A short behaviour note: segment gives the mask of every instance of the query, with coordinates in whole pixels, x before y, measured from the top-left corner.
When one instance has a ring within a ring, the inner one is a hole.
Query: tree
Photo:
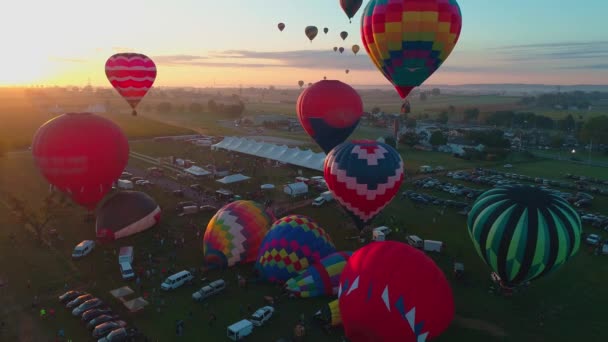
[[[563,134],[559,133],[552,136],[551,137],[550,143],[551,147],[557,148],[561,148],[564,143],[565,139]]]
[[[201,113],[203,110],[203,106],[199,103],[191,103],[189,107],[189,112],[192,113]]]
[[[437,122],[441,124],[447,124],[449,117],[448,112],[442,111],[439,115],[437,119]]]
[[[400,136],[399,141],[401,143],[412,147],[419,143],[420,137],[420,136],[414,132],[406,132],[406,133]]]
[[[392,147],[397,148],[396,143],[396,142],[395,138],[391,135],[383,137],[386,144]]]
[[[480,112],[478,108],[469,108],[471,109],[467,109],[464,111],[465,117],[464,115],[465,121],[466,122],[470,122],[477,121],[479,117]]]
[[[601,116],[595,117],[588,120],[583,126],[580,133],[580,137],[585,143],[593,141],[593,144],[608,144],[608,134],[605,133],[608,132],[608,116],[603,115]]]
[[[208,102],[208,107],[209,111],[213,113],[218,111],[218,106],[215,100],[211,99]]]
[[[441,92],[439,88],[433,88],[431,92],[432,95],[434,96],[438,96],[442,93]]]
[[[448,114],[453,115],[456,113],[456,109],[455,106],[451,105],[449,105],[448,110]]]
[[[559,120],[557,123],[559,129],[563,131],[568,132],[574,130],[576,126],[576,122],[571,114],[567,115],[563,120]]]
[[[33,229],[37,242],[43,243],[50,227],[61,216],[61,209],[66,207],[67,203],[67,196],[57,191],[53,191],[44,198],[42,206],[38,208],[27,207],[30,204],[14,196],[9,196],[9,204],[13,212],[16,216],[19,222],[24,225],[29,225]]]
[[[411,117],[406,119],[405,125],[408,130],[412,130],[416,128],[417,124],[417,122],[415,118],[411,118]]]
[[[162,113],[167,113],[172,111],[172,104],[168,102],[162,102],[158,104],[157,108],[157,112]]]
[[[371,113],[374,114],[379,114],[381,112],[381,108],[377,106],[376,106],[372,108]]]
[[[438,130],[433,132],[430,138],[430,142],[433,147],[439,146],[446,145],[448,141],[447,137],[440,131]]]
[[[427,93],[425,92],[421,92],[420,95],[420,100],[422,101],[426,101],[427,99]]]

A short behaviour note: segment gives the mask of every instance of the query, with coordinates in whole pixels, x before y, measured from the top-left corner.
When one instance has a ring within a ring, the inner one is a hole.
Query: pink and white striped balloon
[[[150,58],[142,54],[134,53],[119,53],[110,57],[105,64],[105,72],[108,79],[112,85],[117,91],[129,104],[133,110],[133,115],[137,115],[136,107],[147,93],[154,83],[157,73],[156,65]]]

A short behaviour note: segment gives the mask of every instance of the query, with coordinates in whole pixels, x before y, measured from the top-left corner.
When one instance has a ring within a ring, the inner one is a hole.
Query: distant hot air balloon
[[[345,51],[344,47],[341,47],[338,49],[341,54]]]
[[[298,99],[296,109],[299,121],[305,130],[317,143],[323,150],[327,153],[347,139],[357,126],[363,113],[363,104],[360,96],[357,91],[347,84],[336,80],[324,80],[316,83],[301,93]]]
[[[282,32],[285,28],[286,25],[285,24],[281,22],[281,23],[278,24],[278,29]]]
[[[582,229],[579,215],[566,200],[555,194],[539,188],[528,186],[504,186],[487,191],[477,199],[468,215],[468,228],[470,236],[479,255],[500,277],[504,286],[511,287],[541,277],[559,268],[575,255],[579,249]]]
[[[340,4],[343,10],[349,19],[350,22],[355,15],[362,5],[363,0],[340,0]]]
[[[355,55],[357,55],[357,54],[360,50],[360,49],[359,45],[356,44],[352,46],[352,50]]]
[[[298,84],[301,89],[304,85],[305,83],[303,80],[299,80],[301,81],[298,81]]]
[[[327,256],[300,273],[296,276],[288,280],[285,285],[285,289],[299,297],[305,298],[323,296],[333,296],[337,295],[338,291],[341,272],[352,254],[352,252],[337,252]]]
[[[457,0],[431,0],[421,1],[401,0],[391,1],[389,5],[383,0],[370,0],[362,16],[361,27],[361,35],[364,46],[371,60],[388,80],[393,84],[401,97],[405,98],[416,87],[424,83],[446,60],[454,48],[460,35],[462,24],[461,12]]]
[[[335,248],[328,234],[314,221],[306,216],[296,215],[291,215],[277,220],[266,235],[261,245],[255,267],[261,277],[271,282],[282,283],[295,276],[301,271],[318,262],[323,258],[335,252]]]
[[[337,52],[338,48],[339,47],[333,47],[333,51],[336,52]]]
[[[308,87],[312,86],[314,84],[309,82],[308,85]]]
[[[345,72],[347,74],[349,74],[350,70],[348,69],[346,69]]]
[[[353,342],[390,341],[419,342],[436,338],[448,328],[455,314],[455,308],[452,290],[441,269],[423,252],[407,244],[393,241],[371,242],[353,253],[342,272],[338,297],[340,314],[346,337]]]
[[[346,142],[336,147],[327,155],[324,165],[324,177],[328,187],[338,202],[351,214],[360,230],[385,208],[397,194],[404,179],[404,164],[398,152],[389,145],[375,141],[367,140]]]
[[[136,108],[152,86],[155,80],[157,73],[156,65],[150,58],[142,54],[134,53],[119,53],[110,57],[105,64],[105,72],[108,79],[112,85],[117,91],[129,104],[133,110],[132,115],[137,115]]]
[[[327,27],[325,28],[323,29],[325,30],[323,30],[325,34],[327,34],[329,30]]]
[[[59,190],[69,195],[74,201],[90,210],[94,209],[103,198],[111,189],[113,183],[120,177],[126,166],[129,158],[129,147],[127,139],[120,127],[106,118],[90,113],[68,113],[52,119],[41,126],[35,134],[32,145],[32,152],[37,166],[47,181]]]
[[[96,236],[98,241],[109,242],[136,234],[149,229],[157,224],[160,220],[161,214],[161,210],[156,201],[147,194],[142,192],[130,191],[121,191],[113,194],[104,201],[97,210],[96,221]]]
[[[340,36],[344,41],[348,36],[348,32],[344,31],[343,30],[340,34]]]
[[[262,205],[252,201],[239,200],[228,204],[219,210],[208,223],[203,239],[203,249],[206,266],[220,268],[231,267],[237,264],[255,262],[261,243],[269,229],[272,222],[271,218],[265,211]]]
[[[315,26],[307,26],[305,29],[305,33],[309,40],[312,42],[317,35],[318,33],[318,28]]]

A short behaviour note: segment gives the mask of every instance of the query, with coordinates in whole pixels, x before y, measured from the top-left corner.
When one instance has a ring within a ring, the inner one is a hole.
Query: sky
[[[357,57],[349,51],[353,44],[362,45],[359,31],[361,10],[350,24],[336,0],[108,0],[101,1],[46,0],[8,0],[0,12],[1,51],[0,58],[0,85],[85,85],[89,80],[95,86],[108,86],[104,71],[105,60],[115,52],[141,52],[154,59],[159,70],[155,86],[296,86],[298,79],[313,83],[323,78],[336,79],[355,85],[390,85],[367,57],[362,46]],[[608,24],[606,20],[608,2],[601,0],[567,1],[545,0],[458,0],[463,16],[463,27],[459,43],[448,60],[425,84],[519,83],[538,84],[608,84]],[[303,33],[306,25],[330,28],[329,35],[320,33],[311,44]],[[342,55],[333,52],[333,46],[344,46],[347,52]],[[338,35],[344,29],[350,36],[343,42]],[[276,28],[280,21],[287,25],[282,33]]]

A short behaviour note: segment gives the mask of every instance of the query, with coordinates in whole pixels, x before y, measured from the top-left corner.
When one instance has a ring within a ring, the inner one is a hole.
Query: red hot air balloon
[[[435,338],[448,328],[454,316],[455,311],[452,291],[443,273],[430,258],[421,251],[406,244],[392,241],[370,243],[356,251],[349,259],[341,274],[338,298],[341,316],[347,338],[353,342],[399,341],[408,342],[418,342]]]
[[[155,80],[157,73],[156,65],[150,58],[142,54],[134,53],[120,53],[112,56],[107,60],[105,67],[105,72],[108,79],[112,85],[118,92],[129,104],[133,110],[132,114],[137,116],[136,108],[152,86]]]
[[[46,180],[60,190],[70,195],[74,201],[90,210],[94,209],[98,203],[112,189],[112,183],[118,179],[126,166],[129,158],[129,147],[127,139],[121,129],[111,121],[100,116],[88,113],[68,113],[55,118],[42,125],[35,134],[32,145],[32,152],[37,166]]]
[[[285,24],[283,23],[279,23],[278,25],[278,29],[282,32],[285,28]]]
[[[298,118],[306,132],[312,137],[323,150],[327,153],[332,149],[346,140],[357,126],[363,113],[363,104],[360,96],[355,89],[346,84],[336,80],[324,80],[316,83],[306,89],[299,97],[297,103],[297,109]]]

